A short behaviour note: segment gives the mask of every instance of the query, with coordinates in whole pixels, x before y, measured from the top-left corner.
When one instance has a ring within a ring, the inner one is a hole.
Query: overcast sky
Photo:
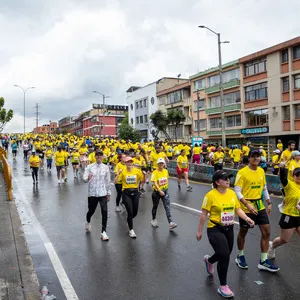
[[[34,104],[40,103],[40,124],[44,124],[91,108],[92,103],[100,103],[100,95],[92,94],[93,90],[109,95],[108,104],[126,104],[126,89],[132,85],[143,86],[164,76],[175,76],[180,73],[185,77],[217,65],[217,38],[212,34],[196,27],[202,23],[220,33],[222,38],[231,42],[222,46],[223,63],[227,62],[300,35],[299,17],[300,5],[299,0],[288,0],[284,2],[275,0],[152,0],[25,0],[0,0],[0,95],[6,99],[6,108],[12,108],[16,114],[13,120],[5,129],[6,132],[23,132],[23,95],[21,90],[12,85],[17,84],[24,87],[35,86],[35,90],[29,90],[26,94],[26,128],[31,131],[34,126]]]

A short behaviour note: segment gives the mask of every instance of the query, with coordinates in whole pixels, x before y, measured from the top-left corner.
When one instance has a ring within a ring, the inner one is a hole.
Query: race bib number
[[[78,157],[74,157],[73,160],[76,162],[78,162],[79,158],[78,160]]]
[[[182,168],[187,168],[187,163],[186,162],[182,162]]]
[[[229,226],[234,224],[234,212],[222,212],[221,215],[221,224],[224,226]]]
[[[218,163],[221,164],[223,163],[223,159],[219,159]]]
[[[298,203],[296,207],[298,211],[299,210],[300,212],[300,200],[298,200]]]
[[[167,178],[160,178],[159,181],[159,186],[163,186],[167,184]]]
[[[126,176],[126,184],[136,184],[137,182],[136,175],[131,175],[133,176]]]

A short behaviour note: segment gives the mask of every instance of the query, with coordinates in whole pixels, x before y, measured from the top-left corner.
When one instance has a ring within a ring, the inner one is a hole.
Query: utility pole
[[[39,107],[40,107],[38,103],[36,103],[35,108],[35,114],[36,128],[38,128],[39,116],[40,115],[39,111]]]
[[[197,127],[198,137],[200,137],[200,92],[198,88],[197,90]]]

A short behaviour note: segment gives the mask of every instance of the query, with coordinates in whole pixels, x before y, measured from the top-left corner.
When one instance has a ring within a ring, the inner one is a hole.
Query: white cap
[[[282,152],[278,149],[277,149],[273,151],[274,153],[279,154]]]
[[[165,160],[163,158],[159,158],[157,161],[157,164],[161,163],[165,163]]]
[[[258,147],[261,149],[263,149],[263,146]]]

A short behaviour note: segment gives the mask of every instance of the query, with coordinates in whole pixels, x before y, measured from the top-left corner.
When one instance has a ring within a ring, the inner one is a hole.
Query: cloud
[[[8,1],[0,0],[0,27],[5,29],[0,32],[0,95],[6,98],[6,107],[14,109],[16,118],[5,129],[23,131],[19,118],[23,113],[23,96],[21,90],[16,89],[12,85],[36,86],[35,90],[29,91],[26,95],[26,110],[28,111],[38,102],[41,106],[42,120],[57,120],[71,114],[76,114],[90,108],[93,103],[99,103],[101,99],[91,92],[95,90],[111,96],[108,101],[112,103],[126,103],[126,89],[132,85],[145,85],[164,76],[175,76],[179,73],[186,77],[218,64],[216,36],[205,30],[197,28],[199,24],[204,24],[221,33],[222,40],[230,40],[230,44],[222,45],[223,62],[229,61],[299,35],[298,20],[299,3],[295,0],[290,1],[289,5],[294,8],[288,15],[282,14],[281,4],[275,1],[271,7],[268,1],[245,1],[231,0],[225,1],[217,0],[212,2],[203,0],[175,1],[167,0],[163,1],[115,0],[104,1],[90,0],[85,1],[67,0],[42,1],[38,0],[21,1],[13,0]],[[34,125],[28,116],[28,128]]]

